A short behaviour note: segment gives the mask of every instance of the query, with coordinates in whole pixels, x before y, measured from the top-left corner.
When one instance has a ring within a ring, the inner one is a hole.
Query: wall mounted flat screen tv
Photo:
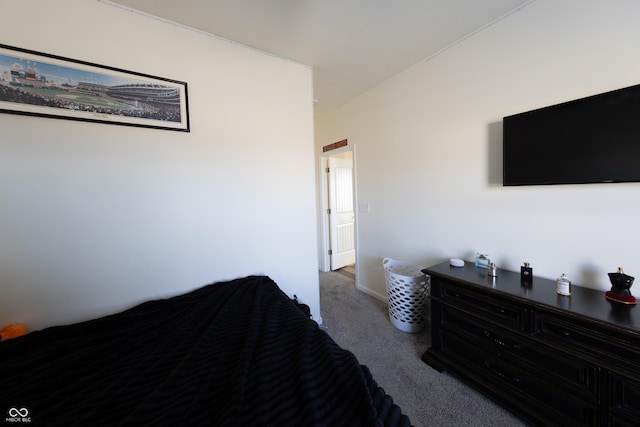
[[[640,182],[640,85],[630,87],[505,117],[503,121],[503,186],[627,182]]]

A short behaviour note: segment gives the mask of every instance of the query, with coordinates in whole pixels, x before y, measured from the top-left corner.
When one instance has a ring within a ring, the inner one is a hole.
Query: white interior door
[[[355,223],[353,181],[353,161],[349,159],[330,157],[328,171],[329,219],[330,241],[330,270],[336,270],[347,265],[355,263]]]

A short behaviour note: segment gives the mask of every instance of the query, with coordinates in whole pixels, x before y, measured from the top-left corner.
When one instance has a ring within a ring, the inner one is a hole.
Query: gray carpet
[[[420,356],[428,348],[430,341],[428,326],[421,333],[411,334],[398,330],[390,323],[386,304],[356,289],[353,282],[338,272],[320,273],[320,292],[322,327],[339,345],[355,354],[359,361],[370,369],[375,379],[403,410],[415,427],[462,426],[525,426],[525,423],[463,383],[446,373],[439,373],[421,361]]]

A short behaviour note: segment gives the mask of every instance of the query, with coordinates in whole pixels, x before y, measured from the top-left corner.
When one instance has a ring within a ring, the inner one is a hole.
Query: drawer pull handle
[[[512,344],[508,343],[501,339],[496,337],[490,332],[486,330],[483,330],[484,335],[490,340],[497,344],[501,346],[514,348],[515,349],[520,349],[522,345],[515,343],[517,344]]]
[[[485,367],[491,371],[494,374],[498,376],[503,379],[510,381],[514,383],[520,383],[520,379],[516,377],[510,376],[497,369],[490,364],[490,363],[485,361],[484,363]]]

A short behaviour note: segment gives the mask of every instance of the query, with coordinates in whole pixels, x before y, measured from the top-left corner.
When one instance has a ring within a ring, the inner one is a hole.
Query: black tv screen
[[[503,186],[623,182],[640,182],[640,85],[634,86],[505,117],[503,121]]]

